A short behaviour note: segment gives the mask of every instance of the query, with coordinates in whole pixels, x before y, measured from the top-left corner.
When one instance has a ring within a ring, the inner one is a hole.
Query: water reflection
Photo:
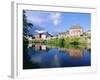
[[[64,48],[59,48],[60,53],[61,51],[69,54],[70,57],[78,59],[82,58],[83,54],[83,51],[85,50],[81,49],[71,48],[68,49]]]
[[[50,46],[52,47],[48,47],[48,45],[44,45],[44,44],[37,43],[37,44],[29,46],[27,49],[28,50],[26,54],[31,58],[27,59],[32,63],[31,66],[34,66],[30,68],[29,61],[26,65],[25,63],[24,66],[27,65],[27,69],[42,68],[47,68],[62,67],[68,67],[83,66],[90,66],[91,64],[91,56],[90,52],[91,53],[88,49],[72,48],[62,48],[54,47]],[[24,61],[27,61],[25,58]],[[24,69],[26,69],[25,67]]]
[[[47,50],[47,49],[46,45],[43,45],[39,43],[35,44],[36,45],[32,48],[35,48],[35,50],[39,50],[39,51],[43,50]]]
[[[74,49],[68,49],[69,53],[69,55],[73,58],[77,58],[78,59],[82,58],[83,54],[83,50],[81,49],[76,49],[72,48]]]

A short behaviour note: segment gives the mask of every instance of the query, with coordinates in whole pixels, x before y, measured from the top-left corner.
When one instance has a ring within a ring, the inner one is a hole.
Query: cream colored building
[[[79,25],[73,25],[69,30],[69,36],[72,37],[80,37],[83,33],[83,28]]]

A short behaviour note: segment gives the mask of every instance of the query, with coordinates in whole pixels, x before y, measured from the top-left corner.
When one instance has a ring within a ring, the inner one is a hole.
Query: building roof
[[[60,32],[59,35],[69,34],[69,31],[65,31],[67,32]]]
[[[36,35],[41,34],[41,35],[52,36],[50,33],[46,32],[41,32],[43,33],[36,33]]]
[[[66,34],[66,32],[60,32],[62,33],[58,33],[61,35]]]
[[[38,33],[43,34],[41,33],[46,33],[46,31],[42,30],[37,30],[34,32]]]
[[[83,29],[82,26],[78,25],[74,25],[69,29]]]

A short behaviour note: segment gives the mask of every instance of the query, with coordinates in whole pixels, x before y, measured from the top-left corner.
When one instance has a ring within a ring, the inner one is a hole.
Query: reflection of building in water
[[[41,50],[41,45],[42,44],[39,43],[35,44],[34,48],[36,49],[34,50]]]
[[[71,48],[73,49],[68,49],[69,53],[70,56],[74,58],[78,58],[78,59],[82,57],[83,55],[83,50],[79,49],[77,49]]]
[[[46,50],[46,45],[41,45],[42,50]]]
[[[28,44],[28,48],[33,46],[33,44]]]
[[[41,45],[41,43],[37,43],[36,45],[35,43],[35,47],[34,45],[35,50],[40,50],[38,51],[46,50],[47,49],[46,45]]]

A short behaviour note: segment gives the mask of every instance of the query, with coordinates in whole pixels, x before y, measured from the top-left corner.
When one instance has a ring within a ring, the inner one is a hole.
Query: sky
[[[39,30],[44,31],[45,31],[53,35],[56,34],[58,34],[60,32],[64,32],[69,30],[72,25],[79,25],[83,27],[84,31],[84,32],[90,30],[91,24],[91,15],[90,13],[86,13],[72,12],[53,12],[43,11],[39,11],[25,10],[26,12],[27,20],[33,24],[37,25],[38,28],[35,28],[36,29],[35,31],[41,31]],[[33,33],[34,33],[34,27],[33,25],[33,28],[30,29],[30,32]]]

